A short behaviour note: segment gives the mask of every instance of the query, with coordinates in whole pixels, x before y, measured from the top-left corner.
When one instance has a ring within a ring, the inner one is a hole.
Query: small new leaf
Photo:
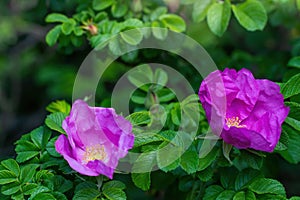
[[[47,33],[46,38],[46,42],[49,46],[53,46],[57,41],[61,32],[61,25],[58,25],[56,26]]]
[[[70,112],[71,107],[70,104],[69,104],[64,100],[58,100],[54,102],[51,102],[46,108],[46,110],[52,113],[59,112],[66,113],[64,114],[69,114]]]

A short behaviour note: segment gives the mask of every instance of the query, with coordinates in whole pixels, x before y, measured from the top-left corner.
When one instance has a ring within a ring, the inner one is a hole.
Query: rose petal
[[[84,175],[93,176],[98,176],[100,173],[97,172],[84,165],[79,161],[75,160],[73,155],[72,153],[72,149],[69,143],[69,140],[64,135],[60,135],[55,143],[55,145],[56,151],[60,153],[68,163],[72,169]]]

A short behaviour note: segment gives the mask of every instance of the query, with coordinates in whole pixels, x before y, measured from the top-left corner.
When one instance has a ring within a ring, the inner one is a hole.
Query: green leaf
[[[295,197],[292,197],[288,200],[300,200],[300,197],[294,196]]]
[[[75,200],[86,200],[97,199],[101,194],[97,189],[87,188],[83,188],[85,189],[78,190],[75,194],[72,199]]]
[[[95,35],[90,38],[90,42],[93,48],[94,46],[95,50],[99,50],[104,48],[109,42],[111,37],[112,37],[111,34],[97,34],[99,35]]]
[[[247,0],[244,2],[236,5],[232,5],[232,9],[234,14],[238,21],[243,27],[249,31],[261,30],[265,27],[267,20],[267,14],[265,9],[261,2],[257,0]]]
[[[56,151],[55,146],[54,144],[58,137],[55,137],[51,139],[48,143],[46,147],[47,152],[52,156],[55,157],[61,157],[61,155]]]
[[[204,200],[216,200],[216,199],[221,192],[225,190],[220,186],[218,185],[212,185],[208,187],[207,187],[205,191],[205,193],[203,199]]]
[[[121,23],[122,26],[122,30],[126,29],[130,29],[139,28],[143,27],[143,22],[141,20],[134,18],[130,18]]]
[[[282,128],[284,132],[285,130],[289,137],[288,144],[288,149],[284,151],[281,151],[279,152],[282,157],[289,162],[293,164],[296,164],[300,162],[300,136],[299,131],[297,131],[289,126],[284,124]]]
[[[259,200],[285,200],[288,198],[285,198],[285,197],[281,195],[269,194],[263,194],[259,195],[256,195],[256,199]]]
[[[20,176],[20,180],[22,183],[26,183],[31,181],[34,176],[36,172],[36,169],[40,166],[36,164],[28,164],[26,165],[21,168]]]
[[[300,56],[296,56],[298,57],[294,57],[290,59],[287,65],[291,67],[300,68]]]
[[[50,192],[50,189],[44,186],[39,186],[35,188],[32,193],[29,194],[31,195],[30,198],[32,199],[37,195],[41,193],[45,193]]]
[[[63,23],[61,27],[62,34],[63,32],[66,36],[67,35],[71,34],[75,27],[76,23],[77,22],[73,19],[69,19],[68,21]]]
[[[29,141],[25,140],[20,140],[16,142],[17,145],[15,150],[17,154],[16,161],[20,163],[24,162],[36,156],[40,153],[39,149],[36,145]],[[30,136],[29,133],[28,136]]]
[[[97,190],[98,189],[97,184],[93,182],[85,181],[86,182],[82,182],[77,185],[76,184],[75,192],[76,194],[78,190],[79,191],[83,189],[90,188],[88,189],[93,189]]]
[[[52,13],[48,15],[47,16],[45,20],[45,21],[49,23],[56,22],[63,22],[61,23],[66,22],[68,21],[68,17],[62,14],[58,13]]]
[[[155,38],[162,40],[163,40],[167,37],[168,33],[168,29],[166,27],[162,22],[158,21],[153,21],[151,24],[152,29],[151,29],[153,34]]]
[[[163,89],[158,90],[156,93],[159,99],[159,102],[168,102],[174,99],[176,96],[170,89],[166,88],[161,88]]]
[[[157,8],[151,12],[150,19],[151,21],[155,21],[155,20],[159,19],[160,16],[167,13],[167,8],[165,7],[159,7]]]
[[[238,173],[238,171],[234,168],[225,168],[219,173],[221,173],[220,179],[221,185],[224,187],[222,188],[233,190],[234,188],[235,179]]]
[[[298,10],[300,10],[300,0],[296,0],[296,5]]]
[[[131,100],[135,103],[143,105],[145,104],[147,94],[139,90],[136,90],[131,97]]]
[[[135,135],[134,144],[134,146],[135,148],[140,146],[155,142],[161,142],[164,140],[155,133],[149,132],[143,132],[143,133]]]
[[[115,188],[109,188],[105,190],[103,190],[104,197],[105,196],[107,199],[112,200],[126,200],[126,196],[125,192],[119,189]]]
[[[185,22],[182,18],[177,15],[173,14],[164,14],[159,17],[159,20],[167,27],[171,30],[177,32],[181,32],[185,31],[186,27]]]
[[[132,180],[137,187],[145,191],[148,190],[149,190],[151,181],[150,178],[150,172],[146,172],[148,173],[132,173],[131,176]]]
[[[54,102],[51,102],[46,108],[46,110],[52,113],[59,112],[61,112],[68,115],[70,112],[71,107],[70,104],[69,104],[64,100],[58,100]]]
[[[211,167],[207,167],[207,168],[197,173],[197,176],[201,181],[206,182],[210,181],[212,178],[214,173],[214,169]]]
[[[133,113],[127,117],[125,118],[128,119],[130,121],[133,126],[146,124],[150,123],[150,118],[149,111],[139,111],[141,112],[137,112]]]
[[[115,0],[93,0],[92,4],[93,8],[97,11],[102,10],[114,4],[115,2]]]
[[[288,116],[295,119],[300,120],[300,115],[299,117],[300,109],[300,104],[295,102],[285,102],[285,105],[289,107],[290,109]]]
[[[215,148],[213,148],[204,158],[200,158],[199,160],[199,164],[198,169],[199,171],[203,170],[209,166],[215,161],[217,156],[218,156],[219,152],[219,149]]]
[[[145,191],[149,189],[150,187],[151,180],[150,179],[150,173],[152,170],[152,169],[156,162],[156,152],[152,151],[147,153],[142,153],[133,164],[131,178],[135,185]]]
[[[145,152],[139,155],[139,156],[134,163],[132,168],[132,172],[134,173],[138,173],[151,172],[156,162],[156,152],[154,151],[150,151],[152,152]]]
[[[63,176],[57,175],[53,177],[52,176],[52,181],[54,185],[54,191],[58,191],[59,192],[64,193],[68,191],[73,188],[73,183],[69,180],[65,179]]]
[[[16,177],[19,176],[20,172],[20,169],[18,163],[13,159],[6,159],[8,160],[3,160],[1,163],[2,167],[3,166],[10,171],[14,173]],[[1,170],[0,172],[1,174]]]
[[[251,169],[248,168],[240,172],[239,173],[236,178],[235,181],[235,190],[237,191],[241,189],[243,189],[256,178],[260,177],[260,175],[261,175],[259,171]]]
[[[158,68],[157,70],[156,68],[154,75],[153,82],[159,85],[160,86],[165,86],[167,84],[168,80],[168,76],[166,72],[162,69]]]
[[[245,194],[245,192],[243,191],[239,191],[241,192],[236,193],[233,198],[233,200],[245,200],[246,199]]]
[[[278,181],[273,179],[265,178],[261,178],[257,179],[250,184],[248,188],[252,191],[258,194],[266,194],[268,193],[272,194],[276,194],[285,196],[285,190],[282,184]]]
[[[204,20],[207,14],[208,10],[212,4],[213,1],[211,0],[204,0],[200,1],[196,1],[193,6],[192,17],[195,22],[200,22]]]
[[[9,183],[5,185],[4,184],[1,188],[1,192],[5,195],[11,195],[17,193],[21,188],[20,183],[18,182],[12,182],[14,183]]]
[[[251,168],[259,170],[262,166],[263,162],[263,160],[262,156],[259,156],[255,154],[249,152],[245,150],[242,150],[241,153],[241,155],[237,157],[233,160],[233,163],[237,169],[242,170],[246,168],[251,167]]]
[[[111,39],[110,40],[108,45],[109,47],[109,49],[114,55],[119,56],[123,55],[127,48],[128,50],[129,46],[125,41],[118,37],[116,37]]]
[[[1,170],[0,173],[0,185],[1,185],[14,182],[17,181],[17,177],[14,173],[14,172],[7,170]]]
[[[34,200],[56,200],[56,199],[52,194],[48,193],[40,193],[36,195],[31,199]]]
[[[84,32],[82,28],[80,27],[75,27],[73,31],[74,31],[75,36],[79,36],[83,35]],[[61,112],[62,112],[62,111],[61,110]]]
[[[49,179],[53,177],[54,175],[53,173],[48,170],[40,170],[36,173],[35,178],[35,180],[38,181],[38,182],[43,180],[44,179]]]
[[[128,80],[134,85],[142,90],[146,92],[148,92],[148,87],[142,87],[146,84],[154,82],[153,81],[153,74],[152,70],[150,66],[146,64],[139,66],[132,71],[131,70],[128,76]]]
[[[290,97],[295,95],[300,94],[300,86],[299,88],[300,82],[300,73],[296,75],[291,78],[285,83],[283,85],[281,88],[281,92],[283,95],[285,100],[286,99]]]
[[[121,190],[123,190],[127,187],[126,186],[123,182],[115,180],[111,180],[113,181],[106,182],[102,187],[102,189],[103,191],[108,189],[113,188]]]
[[[256,200],[256,198],[255,194],[251,191],[247,190],[245,194],[245,198],[246,196],[245,200]]]
[[[217,197],[216,200],[217,200],[232,199],[235,194],[235,191],[230,190],[226,190],[222,191]]]
[[[35,129],[31,132],[30,133],[31,139],[36,146],[40,148],[38,149],[43,149],[45,148],[47,143],[51,136],[51,131],[41,126],[41,127]]]
[[[38,185],[34,183],[27,183],[25,184],[24,184],[20,187],[22,187],[22,193],[24,193],[24,195],[28,195],[32,194],[34,190],[38,187]]]
[[[216,2],[212,5],[210,7],[208,10],[207,15],[207,22],[210,29],[213,33],[220,37],[226,30],[230,21],[231,13],[230,1],[226,0],[223,2],[224,1],[220,2],[221,1]]]
[[[197,152],[195,151],[197,150],[188,150],[184,152],[184,153],[181,157],[180,165],[182,168],[184,170],[189,174],[195,173],[197,171],[199,163],[199,157]]]
[[[280,139],[275,148],[275,151],[282,151],[287,150],[289,142],[289,137],[287,132],[286,132],[283,128],[280,136]]]
[[[174,124],[178,126],[180,125],[181,119],[181,113],[180,106],[179,104],[175,104],[170,113],[171,115],[171,119]]]
[[[285,124],[286,123],[295,129],[295,130],[300,131],[300,121],[297,120],[289,117],[288,116],[285,120]]]
[[[133,29],[128,31],[122,32],[120,34],[123,40],[127,43],[131,45],[137,45],[142,41],[143,37],[143,35],[140,30],[136,29]]]
[[[178,133],[170,142],[168,141],[165,142],[160,145],[157,153],[157,157],[158,167],[162,169],[163,168],[168,167],[168,166],[173,164],[174,162],[180,158],[180,154],[181,156],[184,152],[184,142]]]
[[[18,192],[12,195],[11,194],[11,199],[16,200],[24,200],[24,194],[20,191],[18,191]]]
[[[58,192],[52,192],[52,194],[55,198],[57,200],[68,200],[66,196],[62,193]]]
[[[125,15],[128,10],[128,6],[123,2],[116,2],[116,3],[112,5],[111,10],[112,15],[117,18],[122,17]]]
[[[53,46],[56,43],[61,32],[61,28],[62,26],[60,25],[58,25],[56,26],[49,31],[46,36],[46,42],[49,46]]]
[[[65,132],[62,127],[62,123],[64,119],[65,119],[67,115],[65,113],[57,112],[58,113],[53,113],[47,116],[46,121],[45,119],[45,124],[51,129],[59,132],[65,134]]]

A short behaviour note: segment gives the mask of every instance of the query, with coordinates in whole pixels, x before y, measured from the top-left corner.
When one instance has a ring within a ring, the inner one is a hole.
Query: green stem
[[[101,186],[102,188],[103,179],[103,175],[100,175],[96,177],[97,183],[97,187],[100,192]]]

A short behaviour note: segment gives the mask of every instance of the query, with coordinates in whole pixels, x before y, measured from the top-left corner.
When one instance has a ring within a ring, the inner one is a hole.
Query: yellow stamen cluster
[[[107,156],[105,150],[104,146],[99,144],[95,144],[97,145],[87,146],[85,152],[85,153],[82,160],[83,160],[84,163],[88,163],[89,161],[100,160],[104,160],[106,157]]]
[[[224,119],[226,120],[226,124],[230,129],[230,127],[234,127],[241,128],[246,127],[246,125],[240,125],[240,124],[242,120],[239,119],[239,117],[231,117],[233,118],[228,118]]]

